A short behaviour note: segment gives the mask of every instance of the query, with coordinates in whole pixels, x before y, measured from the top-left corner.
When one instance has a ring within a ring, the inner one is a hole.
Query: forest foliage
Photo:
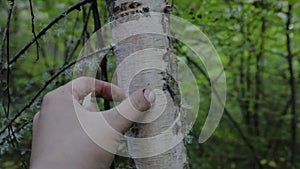
[[[189,67],[193,72],[198,84],[201,100],[198,118],[191,133],[186,138],[190,168],[195,169],[290,169],[300,168],[300,133],[299,126],[300,85],[299,81],[300,73],[300,0],[185,0],[174,2],[173,14],[187,20],[200,28],[212,42],[219,54],[225,69],[227,84],[227,98],[224,115],[216,131],[208,141],[202,144],[198,144],[198,138],[204,123],[210,104],[210,83],[206,77],[205,67],[189,48],[182,43],[174,41],[174,51]],[[93,33],[95,24],[90,1],[32,0],[22,1],[6,0],[0,0],[0,85],[0,169],[16,169],[28,167],[30,154],[32,119],[35,113],[39,111],[43,95],[72,79],[72,66],[84,44]],[[104,0],[98,0],[98,6],[102,26],[111,20]],[[108,62],[107,68],[109,81],[116,67],[113,52],[109,52],[107,56]],[[118,157],[115,164],[121,168],[129,168],[126,163],[127,159]],[[101,109],[104,105],[100,103]]]

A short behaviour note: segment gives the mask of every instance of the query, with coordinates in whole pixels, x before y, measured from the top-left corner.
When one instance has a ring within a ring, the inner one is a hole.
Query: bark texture
[[[139,156],[144,158],[134,158],[136,168],[141,169],[151,169],[155,168],[164,169],[170,168],[177,169],[189,168],[187,162],[186,149],[182,138],[175,147],[170,147],[171,143],[185,134],[185,117],[180,105],[180,92],[176,80],[177,76],[177,60],[175,56],[170,53],[172,48],[170,39],[164,35],[169,35],[169,19],[167,15],[161,14],[153,14],[150,12],[158,12],[163,13],[167,11],[168,5],[166,0],[140,0],[134,1],[120,0],[107,1],[110,13],[112,18],[118,20],[112,26],[112,30],[113,42],[115,46],[114,51],[118,66],[117,73],[118,81],[118,85],[126,90],[129,94],[140,88],[147,87],[155,90],[156,96],[156,101],[152,108],[145,117],[139,119],[139,123],[135,123],[131,129],[127,134],[133,137],[140,138],[147,138],[156,136],[161,134],[169,128],[173,131],[162,138],[155,141],[146,140],[138,143],[133,140],[128,141],[129,154],[135,157]],[[161,154],[156,154],[157,151],[167,149]],[[147,154],[155,154],[156,155],[146,158]]]

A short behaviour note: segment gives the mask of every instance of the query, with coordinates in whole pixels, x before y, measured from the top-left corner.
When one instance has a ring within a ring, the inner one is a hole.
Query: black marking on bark
[[[115,14],[120,12],[120,7],[119,6],[115,6],[117,7],[113,8],[113,13]]]
[[[133,9],[138,7],[142,5],[141,3],[137,2],[132,2],[127,6],[132,9]]]
[[[150,16],[149,11],[150,13],[150,8],[148,7],[142,6],[142,3],[133,1],[131,2],[125,2],[119,5],[114,7],[113,10],[113,14],[112,19],[116,20],[117,19],[120,17],[122,17],[130,15],[138,14],[142,14],[147,17],[148,16]]]
[[[172,5],[166,5],[166,7],[164,9],[164,13],[169,14],[173,13],[172,12],[172,7],[173,9]]]
[[[145,7],[141,10],[146,13],[150,12],[150,11],[149,7]]]
[[[190,168],[187,162],[185,162],[183,168],[184,169],[190,169]]]
[[[173,76],[166,72],[163,72],[161,73],[163,77],[162,81],[163,80],[166,82],[163,85],[163,91],[168,91],[170,95],[174,102],[174,104],[180,107],[181,100],[181,96],[178,83],[177,82],[174,78]]]
[[[137,136],[139,133],[139,129],[134,123],[130,129],[130,133],[134,136]]]
[[[169,44],[168,52],[169,50],[170,52],[174,50],[172,43],[172,38],[169,36],[167,36]],[[176,59],[177,59],[177,58],[176,57]]]

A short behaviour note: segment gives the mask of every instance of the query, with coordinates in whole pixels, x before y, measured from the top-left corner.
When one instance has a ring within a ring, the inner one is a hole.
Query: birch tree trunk
[[[156,102],[143,119],[139,123],[135,123],[127,134],[136,138],[147,138],[159,135],[170,127],[172,130],[172,134],[168,135],[168,138],[160,139],[155,143],[145,141],[139,144],[130,140],[128,142],[129,154],[133,156],[136,168],[141,169],[184,169],[189,168],[188,165],[185,146],[182,138],[177,145],[168,149],[172,141],[178,139],[179,135],[184,136],[185,130],[185,118],[182,110],[180,106],[180,92],[176,81],[177,75],[177,60],[175,56],[171,54],[171,41],[167,36],[163,36],[169,34],[169,19],[167,15],[163,14],[154,15],[152,12],[158,12],[163,13],[167,11],[168,7],[167,1],[163,0],[139,0],[135,1],[123,0],[107,0],[108,7],[112,18],[118,20],[112,26],[112,34],[115,54],[118,67],[117,71],[118,85],[123,88],[129,94],[138,89],[145,87],[153,89],[156,94]],[[157,154],[154,152],[166,149],[163,153]],[[156,155],[149,157],[146,155],[153,153]],[[144,158],[138,158],[139,155]],[[148,34],[154,32],[156,34]]]

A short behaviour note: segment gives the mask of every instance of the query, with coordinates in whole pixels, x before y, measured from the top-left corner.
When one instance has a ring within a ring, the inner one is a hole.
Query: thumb
[[[105,119],[113,128],[119,132],[124,133],[131,126],[132,122],[133,122],[140,117],[149,109],[150,109],[151,105],[155,100],[155,96],[154,92],[148,89],[141,89],[136,91],[132,94],[120,104],[114,108],[110,110],[102,112]]]

